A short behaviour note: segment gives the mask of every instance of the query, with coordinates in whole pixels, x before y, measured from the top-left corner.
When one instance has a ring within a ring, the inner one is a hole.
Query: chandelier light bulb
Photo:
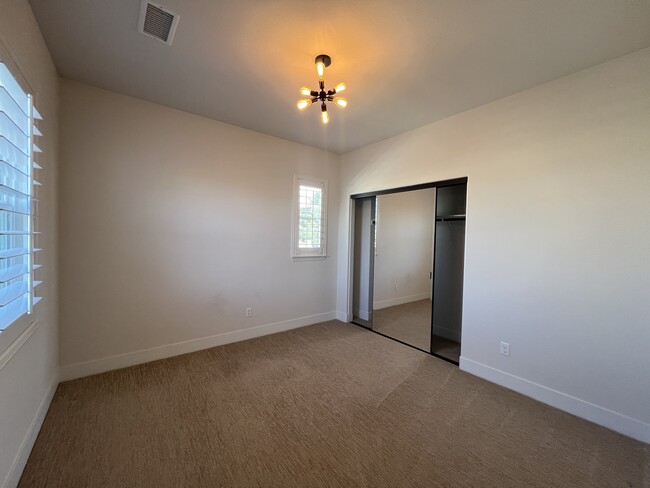
[[[335,87],[335,91],[338,93],[343,91],[347,88],[346,87],[345,83],[340,83]]]
[[[311,95],[311,91],[310,89],[306,87],[302,87],[300,90],[300,94],[304,96],[309,96]]]
[[[324,101],[321,106],[322,113],[321,114],[322,123],[324,124],[328,124],[329,122],[329,116],[327,112],[327,107]]]
[[[339,106],[339,107],[344,108],[346,107],[348,103],[346,99],[337,97],[334,97],[333,101]]]
[[[311,105],[312,101],[310,100],[304,99],[297,102],[297,107],[299,110],[303,110],[310,105]]]
[[[316,64],[317,71],[319,78],[323,78],[324,74],[325,65],[322,61],[318,61]]]

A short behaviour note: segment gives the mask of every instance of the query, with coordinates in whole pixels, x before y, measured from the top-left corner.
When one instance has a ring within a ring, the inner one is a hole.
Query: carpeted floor
[[[552,487],[593,488],[597,487],[650,488],[650,447],[464,373],[451,364],[352,325],[330,322],[60,384],[19,486],[23,487],[74,488],[126,487],[130,488],[231,487],[475,487]]]

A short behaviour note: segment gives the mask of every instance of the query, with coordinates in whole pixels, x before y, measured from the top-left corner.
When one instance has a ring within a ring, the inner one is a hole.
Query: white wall
[[[57,91],[58,77],[27,0],[8,0],[3,2],[0,11],[0,58],[11,57],[18,66],[19,75],[26,79],[34,93],[35,103],[44,120],[39,125],[44,135],[37,141],[44,152],[40,159],[45,171],[39,172],[39,179],[44,183],[40,197],[40,229],[43,233],[38,239],[44,250],[38,257],[44,264],[38,275],[45,282],[38,288],[44,299],[35,308],[35,325],[29,327],[17,341],[5,352],[0,352],[0,486],[7,488],[16,486],[57,384],[58,375],[57,274],[57,250],[56,246],[57,230],[57,114],[58,108]]]
[[[374,310],[430,298],[432,285],[429,274],[432,270],[433,252],[433,232],[435,217],[435,188],[383,195],[378,196],[377,235],[374,281]]]
[[[433,181],[468,176],[467,232],[461,367],[472,372],[650,443],[650,326],[650,92],[650,48],[343,155],[341,165],[341,195],[338,311],[344,313],[349,307],[348,217],[347,202],[350,194]],[[499,356],[499,341],[511,343],[511,357]]]
[[[65,107],[61,119],[61,361],[63,378],[70,378],[334,318],[338,200],[338,159],[337,155],[71,81],[61,80],[61,104]],[[329,258],[294,263],[290,258],[292,186],[294,173],[329,179]],[[253,318],[244,318],[246,306],[253,307]]]

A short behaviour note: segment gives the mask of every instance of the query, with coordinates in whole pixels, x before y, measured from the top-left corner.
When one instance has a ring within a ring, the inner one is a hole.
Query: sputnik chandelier
[[[347,100],[334,95],[347,89],[344,83],[340,83],[333,89],[325,91],[324,72],[325,68],[331,66],[331,57],[325,54],[321,54],[315,58],[315,62],[319,79],[319,90],[317,91],[304,87],[300,89],[300,94],[311,98],[299,100],[297,106],[299,110],[303,110],[312,104],[319,102],[321,103],[321,120],[323,124],[329,124],[329,116],[327,110],[327,106],[326,102],[333,102],[343,109],[347,106]]]

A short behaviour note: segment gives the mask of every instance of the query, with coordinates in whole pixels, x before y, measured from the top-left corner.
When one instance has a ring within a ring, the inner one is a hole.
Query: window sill
[[[308,261],[317,261],[324,260],[330,256],[326,255],[312,256],[308,255],[295,255],[290,257],[293,262]]]
[[[3,348],[0,352],[0,370],[5,366],[27,341],[41,324],[40,320],[35,320],[32,316],[28,316],[30,319],[27,326],[19,330],[13,329],[14,335],[13,337],[7,336],[2,343]],[[12,327],[11,325],[4,331],[8,331]],[[2,333],[6,335],[8,333],[4,332]],[[10,342],[7,345],[6,342]]]

